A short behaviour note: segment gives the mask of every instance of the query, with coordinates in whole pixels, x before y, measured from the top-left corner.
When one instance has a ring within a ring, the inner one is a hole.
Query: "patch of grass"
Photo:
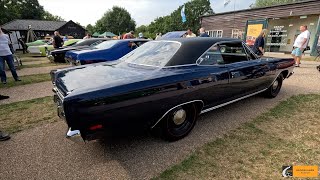
[[[54,66],[69,65],[66,63],[52,63],[48,62],[50,63],[45,63],[37,64],[23,65],[19,67],[21,68],[31,68],[46,67]]]
[[[40,62],[38,61],[45,62],[51,62],[46,58],[33,58],[29,57],[31,58],[21,58],[22,64],[25,62]]]
[[[56,109],[52,97],[47,97],[25,101],[8,104],[0,105],[0,125],[1,129],[10,133],[13,133],[36,126],[40,124],[55,122],[58,120],[55,109]]]
[[[282,102],[268,112],[261,115],[252,121],[245,124],[225,136],[205,145],[192,154],[185,160],[179,164],[172,167],[162,173],[154,179],[252,179],[281,179],[281,171],[283,165],[318,165],[320,161],[320,147],[319,149],[320,139],[319,133],[320,125],[320,95],[299,95]]]
[[[7,83],[6,85],[0,84],[0,89],[3,88],[7,88],[22,85],[37,83],[48,81],[51,81],[51,78],[49,73],[45,73],[47,74],[38,74],[34,75],[22,76],[19,78],[23,81],[16,82],[13,78],[14,77],[8,77],[7,79]]]

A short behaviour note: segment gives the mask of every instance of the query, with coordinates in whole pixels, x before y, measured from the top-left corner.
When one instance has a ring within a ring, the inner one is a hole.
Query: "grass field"
[[[319,149],[320,139],[319,133],[320,125],[320,95],[299,95],[282,102],[271,110],[223,137],[205,145],[192,154],[182,162],[166,170],[155,179],[163,179],[167,180],[174,179],[217,179],[221,180],[238,179],[260,179],[282,179],[281,170],[284,165],[320,165],[320,147]]]
[[[6,85],[0,84],[0,89],[3,88],[7,88],[22,85],[37,83],[48,81],[51,81],[51,78],[49,73],[45,73],[47,74],[37,74],[35,75],[21,76],[20,79],[23,80],[18,82],[14,81],[13,77],[8,77],[7,79],[7,83]]]
[[[53,97],[47,97],[25,101],[8,104],[0,105],[0,125],[1,129],[10,133],[13,133],[45,123],[56,122],[58,119],[55,105],[53,101]]]

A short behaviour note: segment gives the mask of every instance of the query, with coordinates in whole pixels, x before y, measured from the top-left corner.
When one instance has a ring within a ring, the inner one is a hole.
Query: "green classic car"
[[[28,50],[30,54],[35,55],[46,56],[47,51],[49,51],[54,49],[52,44],[45,44],[47,45],[36,46],[32,46],[28,47]],[[75,44],[77,42],[81,40],[82,39],[70,39],[64,42],[64,46],[71,46]]]
[[[25,44],[29,47],[32,46],[36,46],[45,45],[50,41],[47,40],[38,40],[28,43]]]

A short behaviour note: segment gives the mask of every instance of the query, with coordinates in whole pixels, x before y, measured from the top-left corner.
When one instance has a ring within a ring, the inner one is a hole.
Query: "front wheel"
[[[165,117],[162,121],[161,127],[162,131],[163,138],[166,140],[171,141],[176,141],[180,139],[181,139],[189,134],[195,125],[198,114],[197,109],[195,104],[188,104],[176,108],[170,111]]]
[[[275,98],[277,96],[281,89],[283,81],[283,76],[284,75],[280,74],[270,87],[264,92],[265,97],[270,98]]]

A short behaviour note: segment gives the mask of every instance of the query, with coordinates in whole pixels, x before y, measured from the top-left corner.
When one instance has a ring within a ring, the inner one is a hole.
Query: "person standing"
[[[187,30],[187,33],[186,38],[189,38],[196,37],[196,36],[192,31],[190,28]]]
[[[123,39],[133,39],[134,37],[134,31],[130,31],[130,32],[125,34],[123,37]]]
[[[18,42],[21,46],[23,50],[23,54],[25,54],[27,50],[26,45],[22,39],[23,38],[19,38],[18,41]]]
[[[0,132],[0,141],[4,141],[10,139],[10,136],[8,134],[1,131]],[[5,96],[0,94],[0,100],[7,99],[9,98],[9,96]]]
[[[307,46],[308,43],[310,38],[310,33],[306,25],[303,25],[299,27],[301,32],[297,37],[294,43],[293,48],[294,48],[292,52],[292,56],[294,57],[295,61],[295,67],[300,67],[301,61],[302,53]]]
[[[155,40],[160,40],[162,36],[162,33],[157,33],[156,36]]]
[[[199,37],[210,37],[205,31],[205,29],[203,27],[199,29],[200,34]]]
[[[91,34],[87,33],[87,35],[82,39],[90,39],[91,38]]]
[[[1,81],[4,85],[5,84],[7,83],[7,79],[5,71],[5,61],[7,62],[8,66],[11,71],[12,75],[16,82],[17,81],[21,81],[18,76],[14,65],[14,61],[12,53],[9,46],[10,43],[9,36],[3,33],[0,26],[0,73]]]
[[[263,56],[264,52],[265,42],[265,38],[267,34],[267,29],[263,29],[260,33],[258,37],[256,38],[253,48],[252,47],[253,52],[259,56]]]
[[[57,49],[63,46],[64,41],[63,40],[60,36],[59,32],[57,31],[54,32],[53,42],[51,43],[53,43],[53,47],[56,49]]]

